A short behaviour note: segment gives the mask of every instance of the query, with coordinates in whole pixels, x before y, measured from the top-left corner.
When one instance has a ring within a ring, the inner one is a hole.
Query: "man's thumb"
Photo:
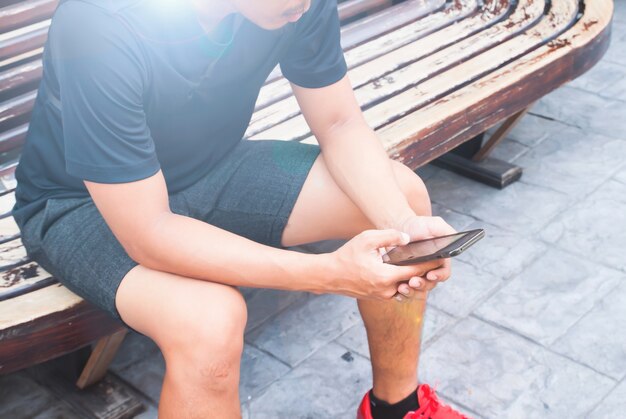
[[[386,230],[379,230],[380,234],[377,234],[373,239],[373,244],[375,248],[379,248],[383,247],[404,245],[410,242],[410,236],[406,233],[391,229]]]

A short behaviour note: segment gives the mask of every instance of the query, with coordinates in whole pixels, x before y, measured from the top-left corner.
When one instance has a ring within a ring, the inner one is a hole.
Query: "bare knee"
[[[213,298],[202,303],[202,296],[188,304],[188,309],[183,312],[171,313],[174,321],[168,322],[169,327],[163,329],[155,340],[160,347],[166,360],[167,372],[171,379],[178,380],[201,387],[208,391],[223,393],[236,391],[239,380],[239,369],[243,345],[243,338],[247,315],[245,301],[236,289],[228,287],[230,291],[221,291],[218,299]]]
[[[407,166],[402,163],[395,160],[391,160],[396,180],[404,193],[412,208],[418,215],[430,216],[432,213],[430,198],[425,184],[419,176]]]

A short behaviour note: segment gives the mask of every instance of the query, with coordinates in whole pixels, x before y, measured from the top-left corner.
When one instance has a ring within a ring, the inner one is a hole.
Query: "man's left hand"
[[[417,296],[417,294],[423,295],[424,292],[432,290],[438,283],[446,280],[450,277],[451,271],[451,260],[448,258],[434,261],[424,262],[424,275],[410,278],[406,283],[399,284],[398,288],[398,292],[401,296],[398,300],[406,298],[410,299]],[[416,215],[405,220],[395,227],[395,228],[410,235],[410,241],[413,241],[448,235],[456,233],[456,230],[444,221],[441,217],[421,216]]]

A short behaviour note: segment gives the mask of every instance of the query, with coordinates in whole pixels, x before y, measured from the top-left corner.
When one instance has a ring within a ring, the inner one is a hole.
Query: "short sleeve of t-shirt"
[[[347,68],[340,42],[340,26],[336,0],[312,0],[311,6],[307,13],[295,23],[295,32],[291,35],[293,39],[280,61],[281,70],[284,76],[291,82],[302,87],[315,88],[327,86],[341,79],[347,73]]]
[[[49,35],[48,47],[58,83],[67,174],[82,179],[102,183],[122,183],[146,178],[157,172],[160,167],[147,123],[143,107],[143,91],[147,76],[146,66],[138,43],[133,33],[115,13],[93,4],[82,2],[63,3],[56,12]]]

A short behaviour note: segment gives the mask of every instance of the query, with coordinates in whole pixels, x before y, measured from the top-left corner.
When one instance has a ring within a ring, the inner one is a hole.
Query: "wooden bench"
[[[342,21],[342,42],[349,68],[349,75],[368,123],[375,128],[390,156],[415,169],[444,155],[447,160],[442,163],[481,176],[495,167],[496,172],[504,167],[504,181],[509,181],[520,173],[489,158],[488,154],[536,100],[587,70],[599,60],[609,45],[612,0],[409,0],[399,3],[388,0],[347,0],[338,5]],[[26,256],[10,211],[14,201],[14,171],[24,139],[41,72],[41,55],[51,15],[57,4],[56,0],[0,1],[0,208],[0,268],[3,272],[0,282],[0,375],[97,343],[77,384],[82,388],[101,378],[126,332],[123,326],[69,291]],[[270,76],[258,99],[256,110],[246,135],[250,139],[279,139],[315,143],[285,79],[277,69]],[[501,122],[493,136],[469,157],[445,153],[474,138]]]

